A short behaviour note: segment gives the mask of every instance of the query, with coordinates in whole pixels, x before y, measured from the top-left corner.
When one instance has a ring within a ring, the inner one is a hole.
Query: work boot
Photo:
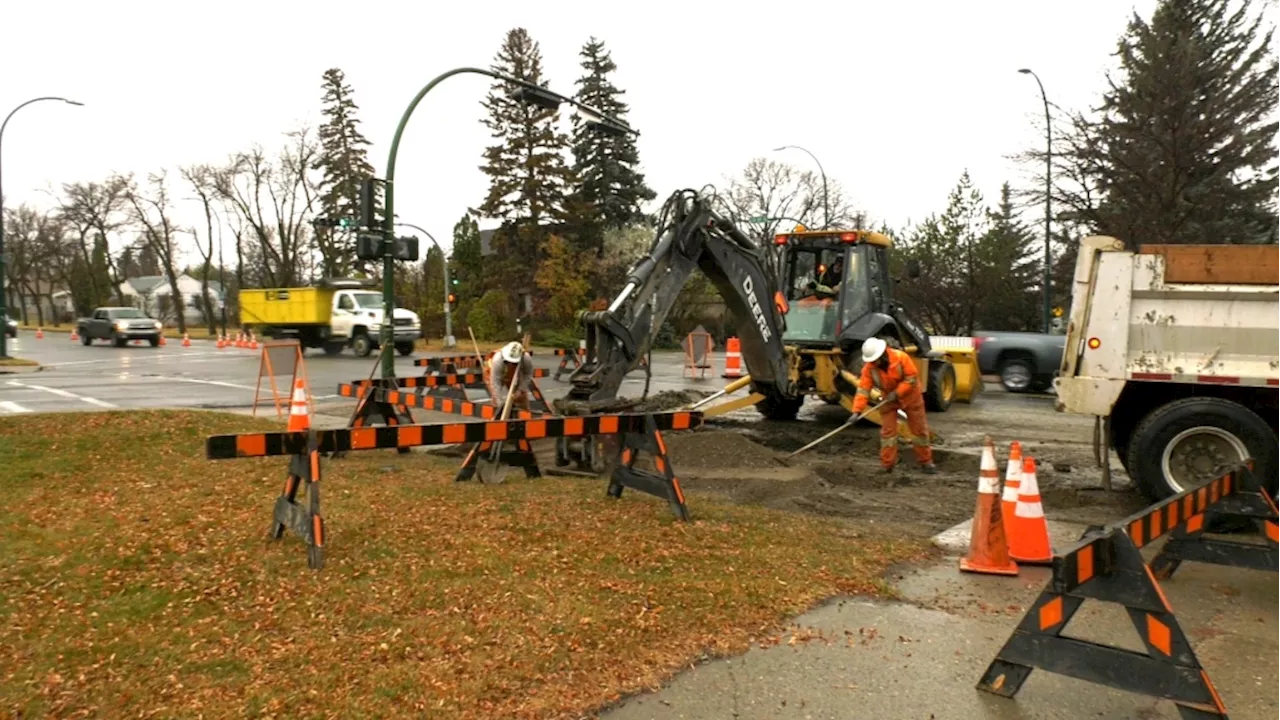
[[[932,475],[937,474],[937,469],[935,463],[929,462],[931,463],[922,463],[920,466],[921,472],[928,475]]]

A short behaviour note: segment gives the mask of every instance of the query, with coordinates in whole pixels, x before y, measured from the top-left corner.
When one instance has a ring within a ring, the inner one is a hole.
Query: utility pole
[[[1044,222],[1044,256],[1042,317],[1044,334],[1050,333],[1051,319],[1051,194],[1052,141],[1050,107],[1043,85],[1037,74],[1027,67],[1017,70],[1022,74],[1028,74],[1035,78],[1041,94],[1044,105],[1046,129],[1045,211]]]
[[[451,305],[448,298],[451,292],[451,281],[448,264],[448,258],[440,245],[430,232],[414,224],[398,222],[396,227],[407,227],[418,231],[426,235],[440,252],[443,259],[444,291],[444,313],[445,327],[444,348],[455,348],[456,342],[452,328]]]
[[[817,157],[810,151],[802,147],[792,145],[788,145],[773,149],[776,152],[788,149],[796,149],[806,153],[812,158],[819,169],[822,181],[823,187],[824,225],[823,229],[830,229],[831,223],[827,177],[823,168]]]
[[[8,317],[5,264],[4,227],[2,170],[0,173],[0,325],[7,325]],[[0,125],[0,150],[2,150],[4,131],[10,119],[21,109],[36,102],[47,101],[58,101],[81,107],[83,103],[56,96],[47,96],[34,98],[23,103],[14,108]],[[0,358],[8,357],[6,327],[0,327]]]

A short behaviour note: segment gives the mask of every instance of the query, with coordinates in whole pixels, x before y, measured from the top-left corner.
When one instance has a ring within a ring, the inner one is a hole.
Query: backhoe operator
[[[493,355],[487,375],[488,389],[498,409],[504,407],[508,391],[513,393],[512,406],[526,411],[530,410],[529,391],[534,369],[532,359],[520,342],[511,342]],[[513,377],[517,374],[515,385],[512,390]]]
[[[839,285],[843,276],[843,257],[837,257],[829,267],[821,267],[817,280],[810,285],[817,297],[826,298],[835,298],[839,293]]]
[[[906,353],[889,347],[882,338],[870,338],[862,344],[863,365],[852,409],[854,415],[862,414],[868,406],[872,388],[879,389],[884,395],[885,404],[880,407],[881,428],[880,437],[880,460],[885,472],[892,472],[897,463],[898,449],[898,409],[906,413],[908,426],[913,436],[913,450],[923,472],[930,475],[936,472],[931,450],[923,394],[920,388],[918,371],[911,357]]]

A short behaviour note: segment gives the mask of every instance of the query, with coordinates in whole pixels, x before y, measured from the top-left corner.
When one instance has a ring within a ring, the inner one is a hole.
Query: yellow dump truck
[[[323,280],[314,287],[244,289],[239,292],[240,326],[265,338],[296,338],[304,348],[317,346],[332,356],[350,346],[358,356],[365,357],[378,347],[383,319],[383,294],[376,289],[376,282],[369,280],[339,278]],[[419,315],[397,306],[393,312],[394,341],[396,350],[403,355],[411,354],[418,338],[423,337]]]

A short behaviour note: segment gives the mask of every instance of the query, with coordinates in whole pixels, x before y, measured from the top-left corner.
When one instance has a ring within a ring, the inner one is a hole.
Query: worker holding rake
[[[880,460],[885,471],[891,473],[897,463],[898,451],[898,409],[905,411],[909,428],[913,436],[913,450],[922,470],[929,475],[936,472],[931,450],[923,395],[919,383],[919,374],[912,359],[907,353],[888,347],[886,341],[880,338],[870,338],[862,344],[863,365],[852,409],[855,416],[865,412],[873,387],[885,394],[879,407],[881,421],[880,444]]]

